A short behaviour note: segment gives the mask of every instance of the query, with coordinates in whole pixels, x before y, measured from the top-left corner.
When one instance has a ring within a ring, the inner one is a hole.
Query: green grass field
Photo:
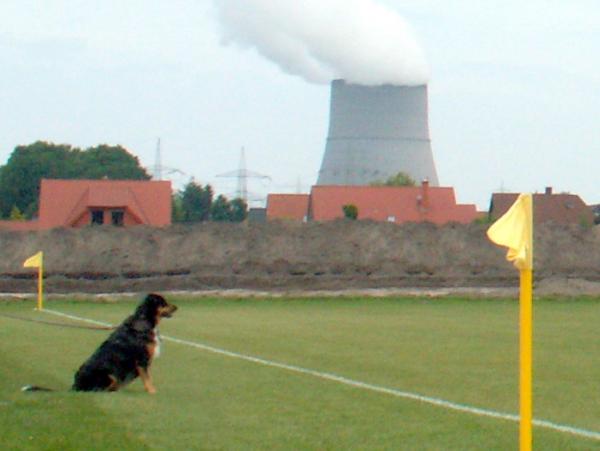
[[[306,374],[204,350],[187,344],[163,340],[161,357],[154,362],[153,375],[158,394],[146,395],[139,379],[118,393],[69,393],[74,372],[109,332],[59,327],[0,316],[0,445],[1,449],[108,450],[162,449],[167,450],[305,449],[310,450],[388,449],[427,450],[506,450],[518,448],[518,423],[449,409]],[[474,407],[511,414],[518,413],[518,306],[515,300],[399,298],[259,299],[177,299],[172,300],[181,307],[174,318],[161,323],[161,335],[211,346],[243,355],[295,366],[382,387],[409,392]],[[600,431],[599,350],[600,299],[534,300],[534,418],[591,431]],[[134,309],[134,301],[107,303],[50,299],[45,305],[48,309],[116,324]],[[534,427],[534,449],[547,450],[600,450],[600,441],[542,427]],[[0,315],[13,315],[74,324],[67,319],[33,310],[33,301],[0,301]],[[19,388],[26,384],[48,385],[59,391],[51,393],[22,393]]]

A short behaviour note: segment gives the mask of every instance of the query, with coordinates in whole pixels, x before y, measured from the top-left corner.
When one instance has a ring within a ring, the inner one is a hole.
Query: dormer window
[[[104,214],[103,210],[91,210],[91,225],[102,225],[104,222]]]
[[[112,225],[117,226],[123,226],[124,224],[124,211],[122,210],[112,210],[111,213],[111,217]]]

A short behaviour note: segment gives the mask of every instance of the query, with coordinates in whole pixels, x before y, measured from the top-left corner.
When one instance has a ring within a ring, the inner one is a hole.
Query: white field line
[[[501,412],[488,409],[480,408],[414,393],[358,381],[330,373],[323,372],[242,354],[199,343],[167,336],[161,335],[163,341],[169,341],[221,355],[288,371],[299,373],[361,389],[377,392],[405,399],[413,400],[464,413],[503,420],[519,422],[519,415]],[[533,425],[543,428],[600,441],[600,432],[593,431],[543,420],[533,419]],[[113,327],[109,323],[67,314],[57,311],[44,309],[41,311],[74,320],[107,327]]]

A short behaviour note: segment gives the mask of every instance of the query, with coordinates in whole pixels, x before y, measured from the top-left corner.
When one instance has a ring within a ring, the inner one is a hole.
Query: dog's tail
[[[34,385],[26,385],[21,388],[22,393],[23,392],[33,392],[37,391],[50,392],[55,390],[52,390],[52,389]]]

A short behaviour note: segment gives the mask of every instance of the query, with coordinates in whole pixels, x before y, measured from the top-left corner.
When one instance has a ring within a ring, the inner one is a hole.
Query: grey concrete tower
[[[347,83],[343,80],[334,80],[331,85],[330,117],[327,141],[317,185],[366,185],[374,181],[383,180],[401,171],[408,173],[418,184],[426,178],[432,187],[439,185],[433,157],[429,135],[427,86],[401,86],[391,85],[369,86]]]

